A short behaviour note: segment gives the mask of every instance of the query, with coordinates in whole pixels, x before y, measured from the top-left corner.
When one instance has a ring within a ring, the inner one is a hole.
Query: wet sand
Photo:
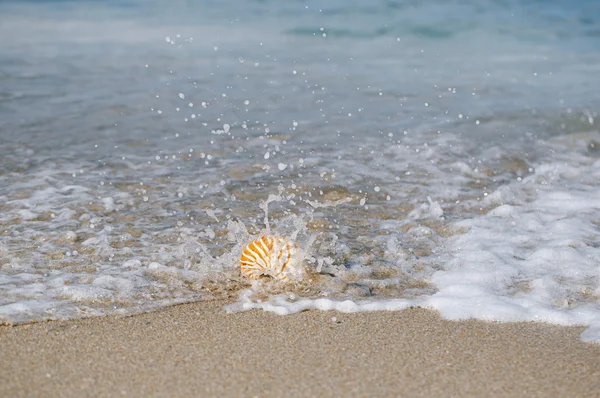
[[[524,397],[600,397],[600,345],[580,342],[579,334],[583,329],[532,323],[498,324],[472,320],[458,322],[442,320],[434,311],[418,309],[400,311],[351,314],[313,311],[287,316],[279,316],[260,311],[232,314],[223,312],[224,301],[182,305],[127,318],[108,317],[71,321],[59,321],[0,328],[0,396],[5,397],[160,397],[241,396],[248,397],[293,396],[470,397],[505,396]]]

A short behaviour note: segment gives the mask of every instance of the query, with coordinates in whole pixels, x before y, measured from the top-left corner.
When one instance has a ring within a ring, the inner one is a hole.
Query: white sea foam
[[[600,170],[600,160],[578,168],[559,163],[540,165],[534,173],[520,182],[502,187],[492,195],[498,202],[524,196],[524,192],[535,186],[535,200],[519,205],[500,205],[484,215],[451,223],[449,227],[466,231],[444,241],[447,258],[441,269],[432,273],[429,279],[437,289],[437,293],[412,299],[331,300],[326,298],[290,300],[284,296],[276,296],[265,302],[257,302],[250,299],[248,293],[242,295],[240,303],[227,307],[231,312],[258,308],[283,315],[313,309],[352,312],[380,310],[398,310],[413,306],[436,309],[447,319],[465,319],[474,318],[492,321],[536,321],[564,325],[582,325],[590,327],[581,335],[584,340],[600,342],[600,247],[598,243],[600,215],[599,189],[597,185],[582,185],[577,183],[582,177],[597,175]],[[428,198],[428,202],[410,214],[414,217],[425,215],[441,216],[439,205]],[[549,175],[554,180],[547,186]]]

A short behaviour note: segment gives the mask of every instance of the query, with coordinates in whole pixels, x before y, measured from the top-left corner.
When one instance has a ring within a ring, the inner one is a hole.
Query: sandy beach
[[[107,317],[70,321],[56,321],[0,328],[0,396],[6,397],[195,396],[390,396],[459,396],[600,397],[600,346],[579,341],[580,329],[533,323],[497,324],[473,320],[458,322],[442,320],[436,312],[422,309],[352,314],[313,311],[287,316],[279,316],[259,311],[229,314],[223,310],[224,302],[206,302],[176,306],[155,312],[124,318]]]

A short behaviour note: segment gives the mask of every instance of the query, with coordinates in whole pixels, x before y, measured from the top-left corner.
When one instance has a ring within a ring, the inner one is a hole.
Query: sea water
[[[14,323],[146,311],[175,303],[226,298],[236,303],[226,308],[232,312],[255,308],[287,314],[309,309],[348,311],[393,310],[414,306],[436,309],[447,319],[475,318],[496,321],[535,321],[588,326],[581,338],[600,342],[600,7],[596,1],[289,1],[119,1],[0,1],[0,233],[0,321]],[[296,241],[304,277],[285,283],[270,280],[248,281],[240,277],[238,260],[243,246],[266,231]]]

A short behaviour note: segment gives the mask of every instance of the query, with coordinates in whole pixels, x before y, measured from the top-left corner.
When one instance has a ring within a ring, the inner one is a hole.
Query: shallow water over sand
[[[0,31],[8,38],[0,48],[0,317],[5,323],[142,311],[174,303],[225,297],[240,298],[238,309],[256,307],[287,313],[310,308],[357,310],[404,308],[413,304],[439,309],[444,317],[547,321],[555,323],[591,325],[583,338],[600,340],[600,134],[598,128],[600,53],[594,44],[600,23],[592,2],[574,10],[565,2],[526,7],[517,2],[507,7],[495,2],[462,5],[432,2],[420,6],[343,4],[320,10],[315,3],[288,5],[245,3],[233,10],[224,4],[176,5],[164,10],[150,4],[16,3],[2,3]],[[265,201],[270,200],[267,218],[274,233],[296,240],[303,254],[304,279],[287,284],[265,281],[253,283],[239,277],[238,259],[242,246],[265,231]]]

